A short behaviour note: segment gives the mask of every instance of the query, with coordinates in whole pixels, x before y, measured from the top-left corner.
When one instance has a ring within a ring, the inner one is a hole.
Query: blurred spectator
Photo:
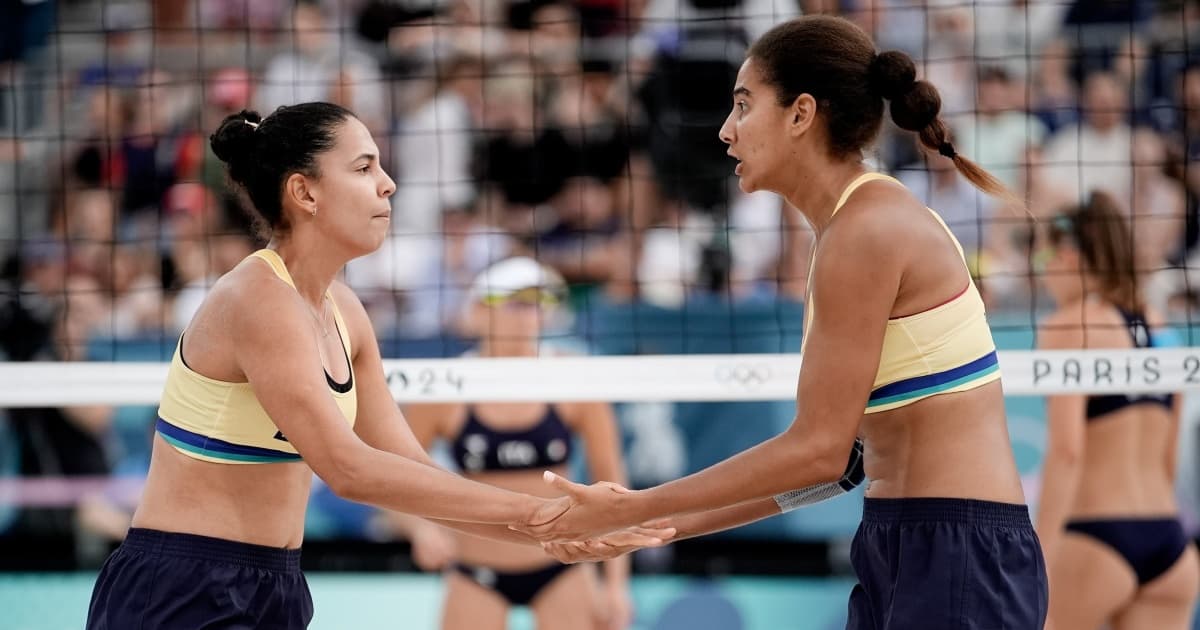
[[[1200,283],[1200,258],[1194,245],[1195,235],[1188,228],[1194,229],[1195,195],[1166,174],[1168,155],[1163,140],[1147,130],[1139,130],[1135,136],[1133,157],[1134,169],[1134,202],[1132,220],[1132,233],[1136,243],[1139,267],[1147,281],[1145,295],[1150,305],[1162,312],[1196,305],[1195,292]]]
[[[574,72],[576,68],[580,43],[580,28],[578,12],[573,4],[559,0],[531,0],[527,2],[516,2],[511,5],[509,15],[511,51],[514,55],[532,60],[540,71],[551,76],[558,76]]]
[[[975,106],[975,62],[973,58],[976,27],[970,6],[955,0],[932,0],[926,2],[922,9],[927,25],[927,34],[919,56],[924,60],[924,78],[936,85],[942,102],[941,111],[946,116],[960,115],[972,111]]]
[[[40,1],[13,1],[0,3],[0,137],[22,135],[44,123],[44,97],[50,83],[47,78],[49,50],[47,44],[55,21],[56,3],[48,0]]]
[[[1146,34],[1149,62],[1145,76],[1151,101],[1150,124],[1160,130],[1171,129],[1179,122],[1174,106],[1179,99],[1179,78],[1188,67],[1200,59],[1195,42],[1200,41],[1200,3],[1196,0],[1182,0],[1171,6],[1164,6]]]
[[[84,97],[83,123],[78,147],[72,147],[73,151],[70,157],[70,184],[86,187],[106,187],[117,189],[123,187],[125,176],[123,155],[120,149],[120,141],[125,131],[125,98],[120,90],[113,87],[102,86],[86,93]]]
[[[1132,204],[1130,213],[1131,223],[1130,232],[1135,241],[1135,252],[1138,262],[1138,270],[1144,273],[1152,273],[1163,268],[1184,247],[1185,225],[1185,198],[1183,186],[1167,175],[1168,157],[1165,144],[1161,137],[1148,128],[1140,128],[1134,132],[1132,148]]]
[[[1171,153],[1177,162],[1185,165],[1186,172],[1182,174],[1193,194],[1200,193],[1200,126],[1200,65],[1188,66],[1179,76],[1175,109],[1176,113],[1169,132]]]
[[[785,214],[790,212],[799,215],[798,211],[788,206],[776,195],[769,193],[744,194],[739,191],[734,193],[731,203],[728,232],[730,260],[729,294],[741,298],[756,294],[769,294],[773,296],[778,292],[787,295],[787,285],[768,285],[767,281],[784,281],[788,275],[780,266],[788,251],[788,246],[793,235],[789,233],[791,226]],[[802,299],[803,291],[792,296]]]
[[[978,267],[980,258],[992,239],[989,229],[995,224],[996,200],[980,191],[958,173],[952,161],[937,154],[923,152],[923,165],[914,165],[902,170],[898,178],[910,191],[928,207],[934,209],[947,225],[961,245],[969,265]]]
[[[704,23],[725,28],[736,29],[747,42],[755,40],[777,23],[799,15],[800,9],[797,0],[649,0],[641,17],[642,29],[638,36],[644,43],[634,43],[635,51],[650,52],[645,48],[655,42],[660,46],[679,40],[677,30],[693,25]]]
[[[24,477],[46,477],[106,475],[110,470],[104,446],[112,415],[112,408],[102,406],[77,406],[73,407],[10,409],[8,413],[11,428],[19,449],[20,475]],[[100,287],[91,279],[79,275],[68,279],[64,289],[67,300],[55,314],[51,326],[52,333],[28,359],[42,361],[78,361],[84,359],[87,339],[91,330],[106,317],[106,305]],[[72,536],[75,529],[74,508],[28,508],[23,510],[14,526],[8,533],[44,536]]]
[[[561,129],[574,155],[574,172],[579,175],[590,176],[609,181],[621,174],[626,168],[633,142],[632,133],[626,125],[629,105],[623,92],[617,89],[617,80],[612,63],[599,59],[588,59],[577,65],[568,73],[559,76],[553,87],[546,117]]]
[[[487,0],[450,0],[424,5],[389,7],[380,18],[387,26],[387,49],[392,58],[390,64],[418,83],[440,78],[442,61],[463,56],[486,60],[501,59],[512,52],[512,33],[503,14],[506,4]]]
[[[729,86],[733,85],[749,41],[743,29],[735,23],[716,20],[691,25],[674,34],[657,49],[652,61],[649,74],[636,93],[647,130],[647,150],[659,191],[666,200],[683,202],[694,208],[717,214],[726,212],[733,161],[715,133],[729,113]]]
[[[68,265],[67,249],[63,241],[39,238],[28,240],[22,244],[16,264],[15,276],[4,286],[3,301],[0,305],[0,349],[5,360],[28,361],[49,344],[55,314],[61,310],[65,295]]]
[[[180,126],[182,113],[181,102],[171,76],[165,72],[156,70],[144,74],[124,105],[123,137],[121,143],[121,165],[124,182],[122,198],[122,228],[129,227],[130,222],[148,224],[143,230],[158,230],[162,195],[181,175],[198,173],[204,157],[195,144],[187,142],[188,136]]]
[[[578,7],[582,33],[586,39],[617,41],[628,37],[636,31],[638,21],[644,14],[648,0],[579,0]]]
[[[554,268],[572,285],[591,285],[605,282],[612,277],[614,266],[629,263],[612,249],[620,236],[621,218],[617,211],[616,200],[609,182],[597,177],[580,175],[570,178],[564,188],[549,204],[552,209],[547,226],[534,235],[531,245],[540,262]]]
[[[506,227],[515,228],[518,234],[532,231],[532,222],[524,220],[534,207],[547,201],[561,190],[572,171],[573,155],[562,130],[542,116],[538,106],[538,97],[544,93],[530,64],[513,59],[490,70],[484,85],[483,118],[487,133],[478,162],[480,183],[493,186],[500,200],[511,209],[510,216],[505,216]]]
[[[986,228],[992,233],[985,241],[986,253],[971,265],[973,274],[980,280],[982,293],[988,304],[1000,308],[1029,308],[1032,303],[1034,286],[1030,282],[1032,270],[1031,264],[1032,226],[1048,220],[1074,202],[1073,192],[1057,184],[1052,170],[1046,164],[1041,147],[1029,146],[1021,159],[1023,165],[1014,191],[1019,199],[1024,201],[1024,207],[997,207],[994,215],[996,220]]]
[[[116,338],[133,338],[148,334],[160,334],[165,328],[165,302],[160,279],[161,261],[154,243],[147,242],[117,243],[98,252],[98,259],[95,265],[99,288],[110,300],[109,317],[95,331]]]
[[[1035,73],[1029,86],[1032,90],[1031,113],[1038,117],[1051,133],[1076,122],[1079,117],[1077,111],[1077,102],[1078,98],[1076,86],[1070,75],[1070,53],[1065,41],[1055,40],[1045,46],[1034,68]]]
[[[223,191],[228,189],[225,167],[212,151],[208,135],[219,126],[223,119],[244,109],[249,109],[253,103],[254,86],[250,75],[245,69],[234,67],[224,67],[213,72],[209,77],[204,95],[205,99],[200,114],[200,126],[194,135],[192,141],[199,143],[204,157],[197,177],[210,191]]]
[[[85,88],[101,87],[132,88],[147,69],[145,57],[138,36],[138,31],[148,26],[148,21],[141,16],[135,6],[127,3],[109,2],[102,5],[100,18],[103,35],[104,55],[88,60],[79,72],[79,85]]]
[[[1096,73],[1089,76],[1084,86],[1081,123],[1060,129],[1048,142],[1045,149],[1045,161],[1050,172],[1051,184],[1062,187],[1075,199],[1084,200],[1093,190],[1104,190],[1128,208],[1131,176],[1130,159],[1132,130],[1127,123],[1128,91],[1110,73]]]
[[[376,309],[375,315],[394,325],[397,317],[391,292],[412,289],[415,284],[429,282],[422,274],[429,259],[438,256],[444,212],[465,210],[472,204],[477,193],[472,162],[482,123],[482,59],[460,56],[446,62],[443,76],[417,108],[397,123],[392,140],[392,169],[397,188],[392,204],[393,208],[390,239],[372,255],[350,262],[347,268],[346,281],[377,309],[387,308],[388,313]]]
[[[1116,55],[1130,36],[1140,34],[1148,24],[1153,13],[1155,3],[1151,0],[1075,0],[1064,15],[1062,29],[1062,37],[1071,44],[1075,56],[1073,76],[1081,83],[1094,73],[1111,69]]]
[[[369,129],[380,132],[385,128],[389,107],[382,77],[376,60],[358,49],[353,40],[339,37],[322,8],[313,2],[297,0],[284,26],[292,37],[290,52],[282,53],[270,61],[263,73],[263,82],[258,92],[259,108],[265,116],[281,105],[313,101],[334,101],[352,110]]]
[[[1167,134],[1168,168],[1171,175],[1183,183],[1185,198],[1185,227],[1180,244],[1172,253],[1172,262],[1176,264],[1191,258],[1200,245],[1200,66],[1190,66],[1179,75],[1176,93],[1174,128]]]
[[[953,120],[956,149],[985,168],[1011,189],[1016,189],[1023,157],[1028,146],[1040,146],[1046,137],[1046,129],[1040,121],[1026,113],[1021,106],[1023,87],[1014,81],[1004,67],[979,67],[977,75],[977,95],[975,112]]]
[[[196,5],[196,13],[199,27],[206,29],[248,29],[262,33],[270,32],[283,22],[290,4],[289,0],[197,0]]]
[[[254,250],[256,245],[249,232],[248,219],[238,220],[242,213],[237,201],[229,197],[220,198],[200,183],[176,184],[168,191],[164,205],[172,242],[171,257],[177,290],[171,303],[170,313],[166,328],[173,336],[183,332],[212,286],[220,276],[231,270]]]
[[[474,277],[494,262],[513,255],[516,251],[516,244],[510,236],[490,223],[485,215],[472,206],[462,209],[448,208],[442,215],[439,238],[434,241],[434,247],[430,253],[415,265],[416,276],[422,279],[400,295],[403,301],[398,318],[375,317],[382,311],[377,303],[369,303],[377,328],[389,329],[388,320],[395,321],[399,334],[411,337],[431,337],[443,332],[461,332],[462,318],[468,290]]]
[[[637,257],[638,264],[634,281],[639,298],[649,303],[669,308],[681,307],[689,293],[697,289],[700,283],[701,258],[703,249],[711,240],[715,229],[711,217],[686,209],[685,205],[677,201],[664,203],[642,240],[642,248]]]
[[[1152,100],[1150,74],[1148,68],[1150,57],[1143,38],[1130,34],[1123,39],[1112,61],[1111,70],[1119,85],[1128,86],[1128,100],[1130,111],[1130,120],[1135,124],[1143,124],[1150,120]]]
[[[69,191],[63,196],[61,205],[53,211],[50,229],[52,234],[68,246],[67,252],[74,268],[89,273],[95,272],[95,265],[111,245],[116,236],[117,212],[113,193],[104,188],[91,188],[74,191]]]
[[[450,60],[443,66],[436,91],[414,111],[399,122],[394,137],[393,162],[396,171],[397,189],[394,201],[393,229],[423,233],[437,232],[440,212],[446,208],[463,208],[470,204],[476,192],[471,177],[471,158],[479,133],[483,106],[482,79],[484,71],[483,60],[474,57],[462,56]]]
[[[898,49],[908,53],[916,59],[924,58],[925,47],[928,40],[927,33],[927,23],[926,0],[860,0],[849,4],[849,17],[872,35],[881,50]]]
[[[1065,13],[1069,7],[1066,3],[1050,0],[998,0],[998,1],[974,3],[975,39],[975,52],[976,62],[987,66],[1001,66],[1011,76],[1020,78],[1033,77],[1035,62],[1041,57],[1045,47],[1059,34]]]

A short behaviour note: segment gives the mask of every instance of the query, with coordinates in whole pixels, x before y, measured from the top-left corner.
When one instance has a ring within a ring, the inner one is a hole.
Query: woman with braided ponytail
[[[785,433],[694,475],[646,490],[630,491],[611,484],[579,486],[549,474],[546,478],[572,498],[572,506],[555,522],[526,529],[564,561],[604,558],[608,550],[588,538],[643,521],[676,528],[678,539],[730,528],[845,492],[862,480],[858,454],[870,481],[851,557],[859,582],[849,597],[848,629],[992,629],[1037,630],[1044,624],[1049,597],[1043,556],[1025,502],[1008,435],[995,348],[981,298],[970,277],[961,248],[944,223],[894,179],[866,171],[862,153],[879,132],[886,102],[898,127],[918,133],[923,146],[944,156],[979,189],[1005,197],[1005,188],[984,170],[956,153],[938,116],[941,103],[935,86],[917,79],[912,59],[900,52],[876,53],[872,40],[851,21],[816,15],[779,24],[752,45],[733,89],[733,108],[720,131],[744,191],[773,190],[802,212],[818,234],[811,266],[795,421]]]

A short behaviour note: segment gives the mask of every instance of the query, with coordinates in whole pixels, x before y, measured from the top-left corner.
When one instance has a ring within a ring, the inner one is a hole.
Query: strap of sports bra
[[[256,257],[268,263],[277,276],[295,289],[295,284],[284,262],[277,252],[271,249],[264,248],[253,252],[251,256]],[[326,297],[331,303],[336,325],[338,327],[342,342],[348,357],[350,356],[350,344],[348,336],[348,331],[337,304],[333,298],[330,291],[326,291]]]
[[[837,203],[833,212],[834,216],[844,206],[853,192],[863,184],[873,181],[888,181],[904,187],[900,181],[883,173],[869,172],[861,175],[851,182],[843,192]],[[967,265],[965,252],[952,231],[940,216],[930,208],[926,208],[930,213],[951,238],[955,245],[965,265]]]
[[[875,172],[867,172],[854,179],[845,189],[840,196],[831,215],[832,218],[845,204],[853,193],[862,185],[871,181],[889,181],[902,186],[904,185],[897,180],[884,174]],[[811,279],[815,264],[815,248],[810,258],[809,265],[809,276]]]
[[[863,184],[873,181],[888,181],[903,186],[898,180],[882,173],[872,172],[868,172],[862,174],[850,183],[842,193],[831,215],[835,215],[846,203],[851,195]]]
[[[1153,333],[1145,316],[1142,312],[1134,311],[1128,311],[1124,308],[1120,306],[1114,305],[1124,321],[1132,341],[1135,348],[1149,347],[1153,347]],[[1144,339],[1139,337],[1135,331],[1139,326],[1147,335]]]
[[[864,184],[873,181],[888,181],[904,187],[897,179],[884,174],[875,172],[867,172],[854,179],[842,193],[831,216],[835,215],[845,204],[853,193]],[[815,266],[816,253],[815,248],[809,262],[809,276],[810,280],[806,292],[806,306],[804,316],[801,354],[803,355],[808,329],[811,324],[812,314],[812,284],[811,280]],[[950,237],[958,251],[969,276],[970,269],[963,248],[948,226],[934,210],[927,208],[930,213]]]
[[[812,323],[812,273],[817,267],[817,253],[814,247],[809,258],[809,286],[804,291],[804,316],[803,333],[800,337],[800,354],[804,354],[804,348],[808,345],[809,327]],[[880,180],[893,181],[900,184],[898,180],[882,173],[864,173],[856,178],[842,191],[837,204],[833,206],[833,212],[828,216],[832,217],[838,213],[853,193],[866,182]]]
[[[256,257],[268,263],[276,275],[295,289],[295,284],[282,259],[276,251],[264,248],[253,252],[251,256]]]

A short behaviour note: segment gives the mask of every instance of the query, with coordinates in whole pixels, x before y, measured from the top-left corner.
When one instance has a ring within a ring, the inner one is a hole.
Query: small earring
[[[312,218],[315,218],[317,214],[317,209],[315,206],[312,210],[311,215]]]

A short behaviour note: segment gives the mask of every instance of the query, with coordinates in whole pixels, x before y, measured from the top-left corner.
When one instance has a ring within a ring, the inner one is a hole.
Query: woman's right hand
[[[526,529],[545,525],[556,520],[568,511],[573,503],[571,497],[565,496],[548,499],[529,496],[529,500],[532,505],[526,516],[518,522],[511,524],[511,528],[528,535],[529,533]]]

